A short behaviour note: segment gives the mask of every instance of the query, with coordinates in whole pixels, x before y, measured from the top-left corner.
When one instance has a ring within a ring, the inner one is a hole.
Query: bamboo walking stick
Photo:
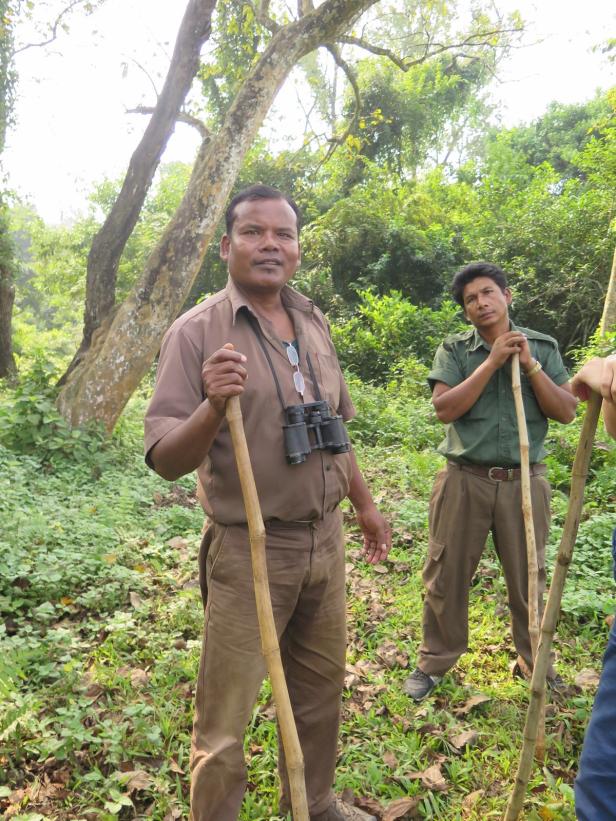
[[[540,633],[538,575],[538,563],[532,503],[529,456],[529,440],[521,387],[519,354],[513,354],[511,366],[512,385],[519,435],[521,478],[522,506],[526,540],[528,576],[528,617],[533,665],[536,659]],[[545,754],[545,732],[544,709],[542,704],[539,713],[539,723],[536,748],[536,757],[538,761],[543,761]],[[542,684],[544,689],[543,702],[545,697],[545,679]]]
[[[516,821],[523,807],[524,798],[532,769],[533,755],[537,737],[537,725],[552,643],[560,611],[560,606],[568,569],[572,556],[583,506],[584,490],[589,468],[594,437],[601,408],[601,397],[593,392],[588,401],[572,471],[570,498],[554,572],[541,625],[541,635],[531,681],[531,693],[524,730],[524,741],[513,790],[507,806],[504,821]],[[616,252],[602,318],[598,332],[603,335],[615,320],[616,312]]]
[[[304,773],[304,763],[283,669],[274,619],[268,581],[265,547],[265,530],[245,435],[239,397],[231,397],[226,403],[226,416],[229,426],[246,510],[250,541],[256,602],[263,654],[268,668],[286,760],[294,821],[309,821]]]

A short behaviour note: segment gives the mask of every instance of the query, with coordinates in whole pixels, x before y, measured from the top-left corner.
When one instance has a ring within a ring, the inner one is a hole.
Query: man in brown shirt
[[[333,448],[315,449],[294,465],[287,461],[284,442],[285,407],[323,400],[346,420],[355,415],[323,314],[311,302],[286,285],[300,264],[298,206],[275,189],[255,185],[237,195],[229,205],[220,256],[228,263],[229,280],[225,289],[187,312],[174,323],[163,341],[155,391],[144,422],[147,463],[169,481],[196,469],[203,492],[202,502],[211,522],[201,547],[200,572],[205,610],[204,640],[197,688],[191,760],[191,818],[195,821],[237,821],[246,784],[243,738],[265,671],[258,630],[245,511],[229,432],[224,416],[226,399],[239,394],[267,536],[266,545],[271,596],[289,691],[305,761],[306,785],[311,821],[370,820],[369,815],[336,799],[332,792],[345,661],[344,553],[339,502],[348,495],[363,533],[366,560],[373,564],[385,558],[390,548],[389,527],[376,508],[351,451],[335,453]],[[282,748],[280,752],[281,812],[289,810],[289,794]]]

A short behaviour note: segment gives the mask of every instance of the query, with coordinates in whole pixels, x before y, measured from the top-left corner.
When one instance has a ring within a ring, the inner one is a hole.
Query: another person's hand
[[[225,413],[225,406],[228,398],[239,395],[244,391],[244,383],[247,373],[246,369],[242,363],[246,363],[246,356],[235,350],[231,343],[226,343],[222,348],[218,350],[203,363],[202,370],[202,378],[204,390],[210,404],[222,418]]]
[[[596,357],[588,361],[573,378],[571,382],[572,391],[579,398],[584,401],[588,399],[591,391],[598,393],[608,402],[616,403],[616,353],[604,358]]]
[[[391,547],[391,530],[387,522],[375,505],[371,504],[363,509],[356,509],[356,517],[363,534],[364,542],[364,556],[366,561],[371,564],[376,564],[386,559]]]

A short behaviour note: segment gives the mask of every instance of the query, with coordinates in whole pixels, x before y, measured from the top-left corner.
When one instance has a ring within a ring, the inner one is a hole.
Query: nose
[[[266,250],[277,249],[279,244],[278,237],[275,231],[264,231],[261,238],[261,247]]]

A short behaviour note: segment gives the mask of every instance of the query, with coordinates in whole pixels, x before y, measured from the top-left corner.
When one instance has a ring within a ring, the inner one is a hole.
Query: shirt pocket
[[[528,421],[537,421],[545,418],[538,403],[534,392],[529,380],[523,377],[521,383],[522,395],[526,419]]]
[[[478,419],[485,419],[493,415],[497,406],[497,384],[495,380],[491,379],[485,387],[480,396],[471,408],[464,414],[462,418],[475,420]]]
[[[319,382],[319,387],[322,398],[326,400],[333,411],[337,412],[340,404],[341,386],[339,364],[336,356],[322,353],[317,353],[318,369],[316,376]]]

